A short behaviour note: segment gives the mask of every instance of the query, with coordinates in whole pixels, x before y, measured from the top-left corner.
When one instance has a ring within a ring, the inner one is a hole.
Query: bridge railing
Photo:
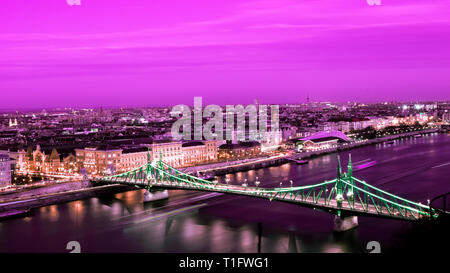
[[[396,200],[396,202],[403,202],[403,204],[409,205],[417,207],[420,207],[424,209],[428,209],[428,206],[418,203],[411,201],[393,194],[380,189],[364,181],[354,177],[351,178],[354,179],[354,180],[371,189],[375,190],[380,195],[384,194]]]
[[[188,178],[193,179],[200,182],[204,184],[214,184],[213,182],[188,174],[182,172],[163,162],[161,162],[162,166],[169,172],[180,175],[181,176],[185,178]]]
[[[313,185],[270,189],[258,187],[249,187],[220,184],[205,180],[195,176],[184,173],[161,161],[157,161],[124,173],[103,178],[102,181],[121,182],[141,185],[150,187],[159,184],[175,186],[186,188],[208,190],[226,192],[264,197],[270,199],[293,200],[325,206],[332,207],[337,210],[339,215],[341,210],[345,210],[362,211],[373,214],[380,214],[409,219],[419,219],[425,217],[436,217],[435,212],[430,207],[417,203],[408,200],[377,188],[359,179],[352,176],[350,171],[348,174],[342,174],[339,168],[338,178]]]
[[[347,178],[342,179],[343,183],[346,185],[344,191],[353,192],[349,197],[347,194],[347,202],[355,204],[355,199],[358,199],[364,210],[368,211],[372,208],[374,208],[378,214],[388,214],[392,216],[420,219],[424,217],[428,217],[435,216],[433,212],[430,212],[429,207],[421,204],[410,201],[387,192],[377,188],[361,180],[352,177],[351,179]],[[360,184],[352,183],[353,180]]]
[[[371,209],[375,209],[376,213],[400,217],[411,217],[417,219],[430,216],[429,212],[425,211],[427,207],[410,201],[386,192],[370,185],[361,180],[354,179],[364,186],[361,187],[342,177],[343,187],[343,192],[348,192],[342,196],[341,207],[343,202],[347,204],[349,208],[354,210],[361,209],[364,211],[374,213]],[[241,188],[231,187],[223,191],[246,194],[262,195],[266,196],[271,200],[278,197],[280,199],[298,199],[304,202],[310,202],[315,204],[330,205],[331,200],[337,195],[336,179],[317,184],[297,187],[267,189],[261,188]],[[157,177],[158,181],[180,182],[185,183],[194,188],[215,189],[216,185],[210,181],[204,180],[194,176],[185,174],[165,164],[166,170],[155,169],[162,175]],[[360,203],[355,202],[357,197]],[[347,194],[351,191],[351,195]],[[356,207],[360,204],[360,208]]]

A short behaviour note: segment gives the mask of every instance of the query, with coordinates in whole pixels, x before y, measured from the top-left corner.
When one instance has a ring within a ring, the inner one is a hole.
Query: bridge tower
[[[348,170],[346,174],[342,176],[342,169],[339,155],[338,158],[337,177],[336,184],[336,200],[338,209],[334,221],[334,230],[338,232],[346,231],[354,228],[358,226],[358,220],[357,216],[351,215],[341,215],[342,203],[344,199],[344,184],[341,179],[347,179],[345,180],[351,179],[353,185],[351,156],[349,154]],[[349,187],[347,194],[347,197],[352,200],[353,205],[354,204],[353,195],[353,187]]]
[[[145,189],[143,201],[145,202],[149,202],[158,200],[167,199],[168,197],[168,190],[166,189],[152,189],[150,182],[149,185],[145,187]],[[163,168],[162,159],[162,152],[160,151],[158,164],[160,168]],[[147,157],[148,165],[149,163],[150,165],[151,161],[150,149],[148,149]],[[147,173],[149,170],[148,168]]]
[[[355,200],[354,197],[354,193],[353,188],[354,182],[352,168],[351,154],[349,154],[349,158],[348,162],[347,171],[346,177],[352,186],[349,186],[348,189],[347,196],[349,200],[350,201],[354,204]]]
[[[342,207],[343,195],[344,186],[342,180],[342,171],[340,159],[340,157],[338,154],[338,164],[337,171],[336,190],[336,200],[338,208],[340,208]],[[341,212],[342,211],[338,210],[338,216],[340,216]]]

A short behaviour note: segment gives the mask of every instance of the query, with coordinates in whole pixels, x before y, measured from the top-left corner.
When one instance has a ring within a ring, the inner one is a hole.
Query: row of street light
[[[259,178],[257,176],[255,182],[256,189],[257,188],[258,188],[260,184]],[[249,186],[248,185],[248,179],[244,179],[243,183],[242,181],[242,186],[245,187]],[[225,180],[226,185],[228,185],[231,180],[230,178],[226,177]],[[219,181],[216,179],[213,181],[214,185],[217,185]],[[293,180],[290,180],[289,183],[290,183],[290,187],[293,187]],[[283,183],[284,182],[280,182],[280,187],[282,187]]]

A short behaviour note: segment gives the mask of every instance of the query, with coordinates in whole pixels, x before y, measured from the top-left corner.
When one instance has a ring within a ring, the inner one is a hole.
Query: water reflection
[[[49,207],[48,207],[50,211],[49,216],[50,214],[50,220],[53,221],[57,221],[59,217],[59,212],[57,206],[58,205],[53,205]]]
[[[334,244],[326,244],[324,247],[322,252],[325,253],[344,253],[344,247],[342,245]]]
[[[80,226],[86,214],[86,210],[84,208],[83,201],[79,200],[81,201],[76,201],[68,203],[68,205],[69,211],[68,209],[69,216],[72,221],[76,226]]]
[[[291,253],[297,253],[299,252],[297,246],[297,244],[295,236],[291,234],[289,237],[289,241],[288,252]]]
[[[410,225],[397,221],[360,217],[360,225],[357,229],[343,233],[333,233],[333,215],[289,204],[252,198],[225,195],[203,200],[194,199],[206,195],[201,192],[174,190],[169,191],[170,199],[143,204],[143,190],[135,190],[106,197],[83,200],[44,207],[35,210],[32,216],[0,222],[0,252],[66,252],[65,245],[69,240],[81,240],[85,252],[258,252],[258,237],[257,222],[263,223],[261,246],[262,252],[363,252],[367,241],[377,240],[387,249],[392,242],[396,232],[407,229]],[[450,161],[450,138],[442,135],[431,137],[396,141],[393,145],[366,146],[351,151],[353,162],[361,164],[376,160],[377,165],[357,171],[357,176],[384,189],[413,200],[425,202],[428,198],[441,194],[449,168],[444,166],[432,168]],[[241,184],[246,180],[252,187],[257,177],[262,187],[273,187],[282,182],[284,187],[290,187],[290,179],[297,185],[313,184],[332,178],[336,175],[337,154],[331,154],[311,159],[308,165],[284,164],[280,166],[230,174],[219,177],[219,183],[225,183],[228,178],[231,184]],[[350,151],[340,153],[343,166]]]

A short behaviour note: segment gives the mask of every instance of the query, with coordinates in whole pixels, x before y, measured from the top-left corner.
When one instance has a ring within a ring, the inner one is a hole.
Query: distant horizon
[[[96,109],[118,109],[122,108],[126,109],[135,108],[171,108],[176,105],[118,105],[104,106],[101,105],[97,106],[82,106],[78,107],[70,106],[43,107],[10,108],[0,108],[0,112],[21,111],[60,111],[67,110]],[[354,100],[350,101],[330,101],[332,100],[315,101],[311,100],[309,103],[332,103],[341,104],[348,103],[371,104],[392,103],[408,104],[417,103],[450,103],[450,100],[418,100],[388,101],[384,100],[376,101],[358,101]],[[278,104],[274,103],[264,103],[258,102],[259,105],[278,105],[282,106],[287,105],[299,105],[308,103],[304,101],[305,102],[287,102]],[[254,104],[254,102],[250,103],[244,103],[224,104],[210,103],[218,105],[222,107],[228,105],[247,105]],[[193,106],[193,99],[191,103],[186,103],[183,105]],[[204,107],[209,104],[202,103],[203,108]]]

